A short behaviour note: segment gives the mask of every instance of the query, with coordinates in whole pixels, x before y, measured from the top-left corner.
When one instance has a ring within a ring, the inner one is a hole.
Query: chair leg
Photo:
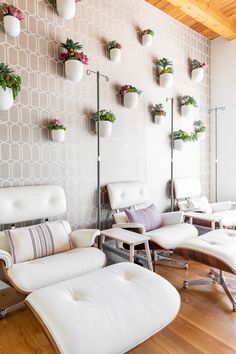
[[[173,253],[173,251],[168,251],[160,252],[154,251],[154,264],[163,264],[167,263],[168,266],[174,266],[182,269],[188,269],[188,262],[180,261],[176,260],[176,259],[171,257]]]

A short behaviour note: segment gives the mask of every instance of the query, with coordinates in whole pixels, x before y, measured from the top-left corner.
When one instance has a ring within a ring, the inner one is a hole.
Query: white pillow
[[[189,208],[195,208],[199,209],[203,212],[209,214],[213,213],[212,212],[212,209],[210,204],[205,196],[201,196],[203,197],[190,198],[188,201]]]

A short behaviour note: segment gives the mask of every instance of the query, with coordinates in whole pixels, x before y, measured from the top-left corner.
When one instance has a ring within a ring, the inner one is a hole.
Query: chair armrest
[[[212,214],[208,214],[193,212],[186,212],[185,211],[184,216],[200,220],[206,221],[210,221],[219,222],[221,221],[223,217],[216,215]]]
[[[175,211],[177,212],[172,212],[162,213],[161,216],[161,225],[163,226],[177,224],[181,223],[183,221],[183,217],[184,213],[181,211]]]
[[[139,233],[144,234],[145,232],[145,228],[142,224],[134,223],[115,223],[117,224],[113,224],[112,227],[114,228],[131,229],[137,229]]]
[[[70,235],[71,239],[73,244],[76,248],[89,247],[93,246],[96,237],[99,236],[100,236],[100,230],[96,229],[77,229],[79,230],[74,230]]]
[[[7,252],[1,249],[0,250],[0,260],[2,260],[5,264],[6,269],[8,269],[12,267],[13,263],[12,256]]]
[[[226,210],[230,210],[232,207],[232,202],[230,201],[224,201],[222,202],[212,203],[210,204],[212,209],[213,214],[215,212],[217,212]]]

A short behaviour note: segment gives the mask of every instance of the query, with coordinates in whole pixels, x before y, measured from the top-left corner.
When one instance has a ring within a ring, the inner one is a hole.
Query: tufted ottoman
[[[176,316],[180,307],[180,298],[178,292],[167,280],[152,272],[134,264],[128,263],[119,263],[89,274],[38,290],[32,293],[27,297],[26,302],[43,325],[58,353],[69,354],[108,354],[123,353],[143,342],[169,324]]]
[[[236,285],[236,279],[231,279],[223,277],[223,271],[231,273],[235,275],[236,273],[236,231],[223,229],[219,229],[207,233],[199,237],[190,239],[181,244],[179,247],[175,249],[175,253],[182,256],[207,265],[211,267],[219,269],[219,273],[212,269],[209,271],[210,278],[193,280],[189,281],[188,280],[184,281],[184,288],[188,288],[191,285],[201,285],[218,284],[222,286],[233,306],[233,311],[236,311],[236,303],[229,290],[227,284]]]

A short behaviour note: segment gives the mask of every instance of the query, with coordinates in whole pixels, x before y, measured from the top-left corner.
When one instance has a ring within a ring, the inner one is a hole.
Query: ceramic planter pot
[[[10,36],[15,37],[19,36],[20,32],[20,21],[19,19],[15,17],[10,15],[7,15],[3,17],[3,21],[4,27],[5,32]]]
[[[181,139],[178,139],[174,140],[174,148],[179,151],[183,150],[184,148],[184,141]]]
[[[155,124],[159,124],[159,125],[163,123],[164,116],[162,115],[155,115],[154,118],[154,122]]]
[[[173,74],[169,73],[165,73],[161,74],[159,78],[159,82],[161,87],[168,88],[172,86],[173,82]]]
[[[63,142],[65,139],[65,131],[64,129],[60,129],[58,130],[51,130],[51,135],[52,141],[57,142]]]
[[[110,49],[110,53],[109,51],[110,56],[110,60],[114,62],[119,62],[121,59],[121,49],[117,48]]]
[[[197,82],[199,82],[203,80],[204,76],[204,68],[199,68],[192,70],[191,75],[191,77],[192,81]]]
[[[112,127],[113,123],[109,121],[104,121],[100,120],[99,128],[100,136],[100,137],[104,137],[104,138],[108,137],[112,135]],[[96,133],[97,131],[97,122],[96,124]]]
[[[205,132],[197,132],[197,139],[200,141],[205,139]]]
[[[70,19],[74,17],[76,13],[76,5],[75,0],[56,0],[57,6],[57,11],[59,16],[66,20]]]
[[[125,107],[130,109],[135,108],[137,107],[139,99],[139,97],[138,93],[132,92],[127,92],[129,93],[125,93],[123,97],[124,103],[124,105]]]
[[[12,89],[7,87],[5,91],[0,85],[0,111],[8,110],[8,109],[12,107],[14,101],[13,98],[13,94]]]
[[[145,47],[150,47],[152,44],[153,36],[150,34],[146,34],[142,35],[142,45]]]
[[[67,60],[65,63],[65,74],[67,78],[68,79],[72,81],[77,82],[81,80],[83,76],[84,64],[78,60]]]
[[[182,105],[181,108],[181,115],[186,117],[191,115],[193,110],[193,106],[191,105]]]

